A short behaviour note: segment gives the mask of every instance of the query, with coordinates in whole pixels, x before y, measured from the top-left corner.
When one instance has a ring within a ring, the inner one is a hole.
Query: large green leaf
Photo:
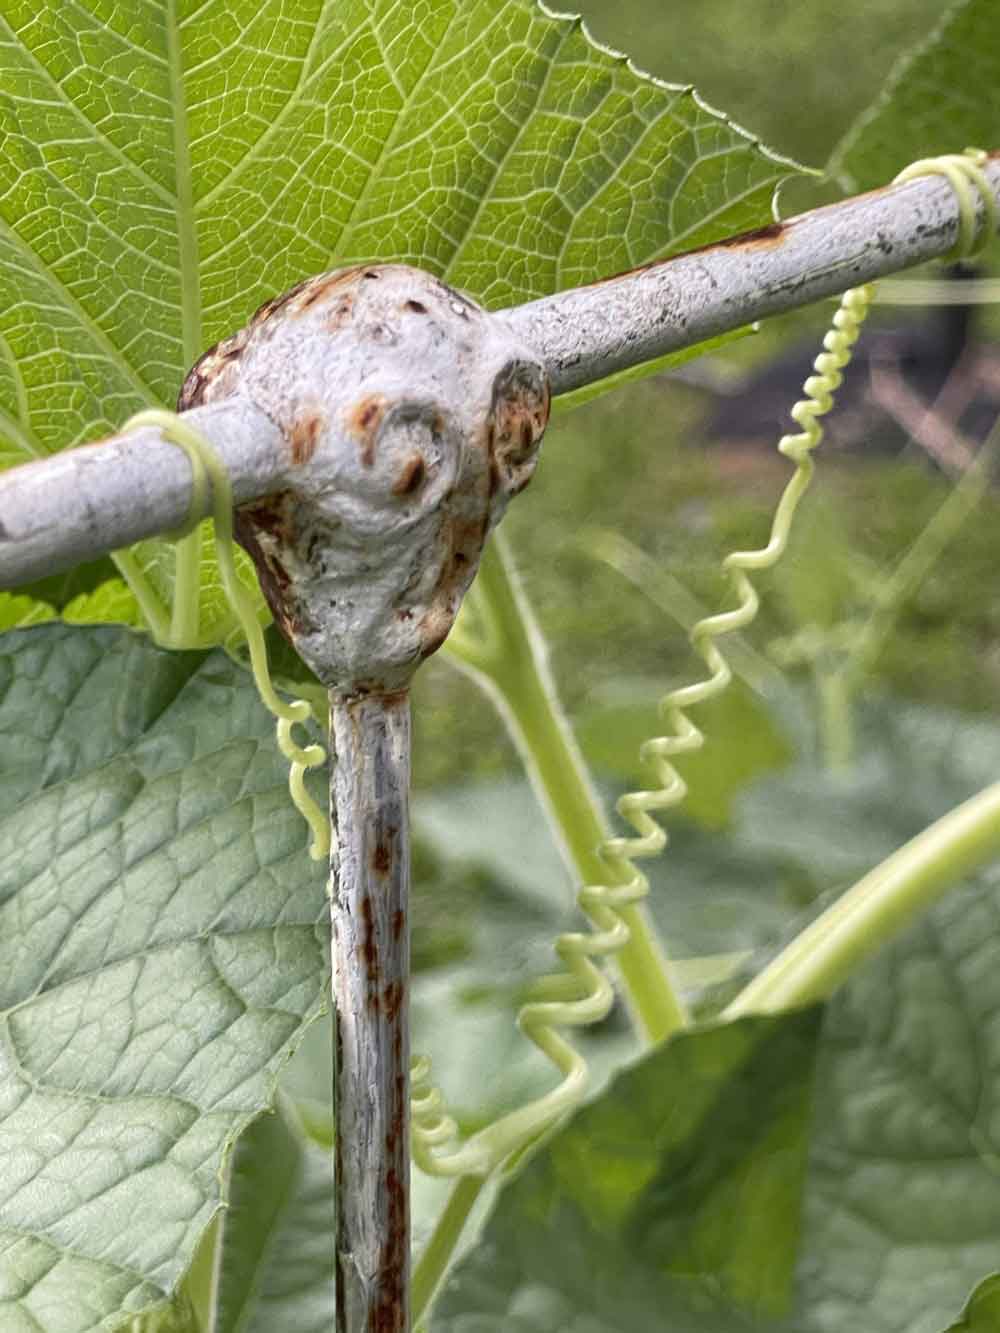
[[[690,1065],[712,1068],[727,1028],[687,1036],[643,1060],[561,1130],[502,1195],[481,1242],[458,1267],[431,1327],[451,1331],[577,1327],[592,1333],[621,1329],[700,1328],[729,1333],[745,1318],[774,1333],[836,1333],[855,1327],[870,1333],[937,1333],[957,1318],[972,1287],[996,1270],[1000,1247],[1000,1178],[996,1166],[995,1127],[1000,1116],[1000,868],[959,887],[860,971],[828,1007],[817,1041],[812,1121],[781,1121],[773,1106],[801,1092],[804,1064],[791,1058],[768,1064],[759,1084],[732,1095],[731,1118],[746,1110],[743,1129],[723,1113],[721,1095],[688,1158],[677,1157],[670,1136],[702,1105],[704,1078],[690,1076]],[[821,895],[837,890],[995,773],[1000,728],[987,721],[885,702],[857,712],[858,755],[850,770],[824,774],[806,763],[758,782],[736,806],[736,827],[716,839],[720,855],[748,849]],[[809,1129],[801,1216],[792,1228],[779,1167]],[[721,1306],[702,1323],[683,1306],[672,1324],[665,1315],[682,1297],[665,1274],[681,1271]],[[633,1172],[664,1145],[664,1191],[651,1193]],[[712,1164],[727,1159],[742,1191],[723,1208]],[[756,1139],[770,1129],[773,1172],[754,1173]],[[762,1297],[781,1288],[774,1275],[795,1269],[784,1314]],[[983,1329],[995,1294],[986,1287],[964,1326]],[[705,874],[706,900],[716,890]]]
[[[466,883],[467,892],[448,892],[441,929],[465,930],[454,974],[458,979],[469,966],[480,972],[478,982],[466,977],[463,989],[498,991],[552,967],[551,943],[559,931],[576,928],[571,879],[547,832],[546,819],[526,779],[504,779],[419,794],[414,801],[414,827],[436,852],[438,873]],[[830,884],[786,854],[778,842],[761,843],[741,821],[727,837],[696,827],[679,812],[669,821],[670,843],[664,855],[643,865],[651,886],[648,904],[675,960],[774,947]],[[418,900],[414,923],[418,931],[431,904]],[[467,891],[477,872],[487,880],[481,893]],[[686,985],[692,970],[684,965],[678,970],[681,984]],[[631,787],[637,786],[643,773],[636,763]],[[654,715],[646,714],[652,730],[663,729]],[[723,747],[724,739],[710,734],[709,745]],[[617,793],[606,789],[608,807]],[[445,1046],[447,1038],[439,1033],[435,1041]],[[479,1059],[490,1059],[490,1051],[482,1050]]]
[[[1000,1228],[1000,1188],[991,1129],[1000,1110],[1000,999],[995,940],[1000,881],[959,893],[860,977],[831,1008],[819,1041],[812,1127],[804,1113],[811,1048],[807,1030],[775,1029],[761,1054],[734,1069],[720,1052],[747,1041],[743,1024],[686,1035],[645,1059],[561,1130],[504,1192],[481,1241],[459,1265],[431,1322],[435,1331],[585,1328],[590,1333],[671,1327],[729,1333],[747,1320],[760,1330],[837,1333],[850,1326],[881,1333],[939,1330],[958,1313],[971,1286],[995,1268]]]
[[[323,873],[304,853],[308,831],[287,798],[285,764],[273,743],[273,726],[243,672],[221,654],[166,654],[126,630],[45,625],[0,640],[0,796],[2,1073],[0,1077],[0,1155],[5,1163],[0,1218],[0,1324],[13,1333],[75,1333],[116,1327],[122,1316],[160,1303],[183,1272],[220,1198],[219,1168],[232,1138],[271,1098],[277,1072],[324,998]]]
[[[185,370],[210,343],[243,324],[256,305],[311,273],[362,258],[394,258],[424,265],[498,306],[598,277],[766,221],[771,190],[795,165],[769,154],[685,88],[657,83],[590,41],[579,21],[549,16],[531,0],[442,0],[412,8],[384,0],[100,0],[89,5],[13,0],[0,17],[0,115],[5,145],[0,180],[0,464],[17,462],[120,427],[130,413],[150,403],[173,404]],[[206,596],[199,633],[216,643],[230,625],[207,549],[202,560]],[[170,601],[174,566],[163,542],[141,547],[139,561],[160,597]]]
[[[850,1325],[881,1333],[938,1330],[958,1314],[971,1287],[996,1268],[1000,1242],[1000,1182],[993,1143],[1000,1106],[1000,974],[997,964],[997,921],[1000,914],[1000,876],[994,871],[950,896],[877,961],[864,969],[829,1009],[817,1071],[816,1112],[799,1267],[799,1326],[803,1333],[838,1333]]]
[[[576,1328],[592,1333],[619,1333],[623,1329],[734,1330],[751,1325],[738,1306],[766,1316],[788,1306],[794,1266],[794,1244],[806,1159],[817,1012],[751,1021],[681,1035],[616,1079],[606,1093],[558,1131],[503,1193],[480,1243],[458,1267],[435,1311],[432,1330],[520,1333]]]
[[[996,148],[1000,114],[1000,9],[994,0],[961,0],[952,6],[928,40],[900,62],[878,100],[860,116],[835,151],[829,168],[847,191],[875,188],[892,179],[909,162],[932,154],[962,151],[968,144],[987,149]]]
[[[302,1333],[331,1333],[334,1307],[334,1207],[332,1155],[305,1136],[290,1106],[282,1098],[275,1112],[258,1118],[241,1137],[233,1153],[228,1206],[220,1230],[213,1333],[272,1333],[280,1328]]]
[[[1000,1275],[994,1274],[980,1283],[967,1305],[960,1320],[950,1326],[946,1333],[994,1333],[1000,1326]]]

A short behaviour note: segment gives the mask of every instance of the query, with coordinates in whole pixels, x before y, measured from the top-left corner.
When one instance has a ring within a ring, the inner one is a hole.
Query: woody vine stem
[[[667,756],[695,744],[682,709],[729,679],[712,641],[752,617],[754,596],[741,571],[765,567],[781,551],[780,510],[769,547],[730,558],[740,606],[694,629],[711,678],[664,703],[677,734],[646,747],[661,785],[621,806],[640,836],[611,841],[549,680],[541,642],[501,549],[482,551],[487,535],[531,476],[552,390],[564,395],[680,347],[949,251],[959,238],[995,230],[1000,163],[984,154],[975,199],[963,198],[954,181],[919,179],[611,280],[492,316],[427,274],[393,265],[371,265],[315,278],[262,308],[248,326],[204,356],[188,376],[179,405],[190,428],[232,480],[238,538],[252,556],[275,621],[330,692],[332,737],[337,754],[331,801],[340,831],[331,853],[337,1026],[338,1330],[409,1329],[407,938],[408,685],[414,669],[445,640],[482,557],[478,598],[483,637],[458,629],[451,650],[501,700],[579,879],[595,933],[562,937],[559,947],[576,980],[548,979],[545,995],[522,1012],[523,1026],[564,1072],[559,1090],[456,1150],[442,1147],[450,1124],[431,1099],[417,1118],[427,1168],[458,1176],[454,1194],[414,1276],[415,1315],[425,1310],[483,1180],[582,1094],[579,1066],[556,1027],[589,1021],[611,1002],[611,989],[589,959],[616,951],[623,985],[638,1025],[650,1041],[663,1040],[688,1021],[638,899],[644,890],[631,858],[657,852],[664,837],[648,813],[679,799]],[[172,426],[156,422],[129,435],[14,470],[0,481],[0,587],[8,587],[201,516],[196,463],[175,448]],[[947,816],[851,891],[749,986],[727,1017],[824,998],[863,956],[960,874],[995,854],[1000,844],[999,786]],[[803,412],[819,416],[846,357],[835,340]],[[305,714],[279,702],[283,742],[301,767],[311,761],[287,733]],[[786,495],[801,493],[809,464],[790,449],[799,470]],[[182,630],[191,608],[183,600],[163,636]],[[177,568],[192,565],[183,542]],[[581,998],[580,977],[595,989]]]

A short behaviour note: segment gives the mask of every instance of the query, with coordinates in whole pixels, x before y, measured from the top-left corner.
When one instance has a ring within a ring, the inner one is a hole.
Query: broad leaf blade
[[[993,1134],[1000,1101],[997,1055],[1000,1009],[996,925],[1000,899],[1000,877],[994,871],[946,899],[928,917],[856,978],[830,1010],[817,1073],[816,1118],[799,1273],[802,1333],[837,1333],[849,1324],[882,1333],[939,1328],[959,1310],[971,1287],[995,1268],[1000,1227],[1000,1182],[994,1157]]]
[[[981,1282],[967,1304],[961,1318],[947,1329],[945,1333],[994,1333],[1000,1326],[1000,1275],[994,1274]]]
[[[800,1213],[782,1197],[782,1114],[801,1088],[802,1066],[793,1059],[772,1061],[760,1086],[738,1092],[731,1082],[704,1116],[686,1159],[675,1149],[661,1191],[651,1189],[640,1168],[706,1105],[703,1078],[667,1066],[677,1042],[646,1058],[559,1131],[502,1195],[480,1245],[458,1266],[431,1327],[441,1330],[580,1327],[589,1331],[670,1327],[730,1333],[749,1319],[766,1333],[840,1333],[846,1327],[881,1333],[937,1333],[958,1318],[971,1289],[995,1271],[1000,1214],[995,1128],[1000,1110],[1000,950],[996,925],[1000,904],[999,866],[969,879],[863,968],[828,1006],[817,1041],[812,1121],[795,1123],[808,1140]],[[804,763],[761,782],[736,804],[734,832],[686,849],[688,864],[672,864],[678,884],[702,867],[706,913],[719,893],[711,857],[748,855],[823,895],[843,887],[934,817],[994,776],[1000,733],[990,721],[885,701],[857,711],[858,762],[847,772],[809,773]],[[732,1126],[740,1105],[747,1109],[774,1168],[753,1171],[752,1136]],[[957,1328],[988,1329],[996,1290],[986,1286]],[[682,1302],[675,1283],[680,1272],[716,1308],[701,1321]],[[775,1268],[782,1263],[795,1267],[785,1312],[777,1308]],[[685,1037],[682,1042],[721,1041],[725,1028]],[[740,1190],[728,1195],[719,1183],[736,1180]],[[763,1257],[752,1248],[760,1237],[769,1247]]]
[[[188,366],[210,343],[244,324],[256,305],[308,275],[356,259],[395,258],[423,265],[497,306],[600,277],[762,222],[776,182],[797,170],[702,104],[692,90],[657,83],[590,41],[579,20],[551,17],[531,0],[445,0],[411,9],[385,0],[173,0],[82,6],[15,0],[0,19],[0,50],[6,151],[0,176],[0,462],[11,464],[120,427],[132,411],[151,403],[172,404]],[[210,592],[199,641],[220,642],[232,624],[215,594],[214,560],[206,550],[202,578]],[[174,564],[163,542],[144,543],[139,560],[158,594],[170,604]]]
[[[430,1322],[435,1333],[457,1333],[475,1312],[477,1333],[509,1328],[515,1311],[519,1333],[580,1326],[592,1333],[661,1328],[722,1332],[752,1326],[740,1307],[760,1316],[784,1313],[791,1300],[797,1222],[805,1165],[818,1012],[810,1012],[684,1033],[617,1078],[606,1092],[553,1136],[503,1192],[480,1243],[458,1267]]]
[[[847,191],[858,191],[886,184],[910,162],[930,155],[962,151],[966,146],[995,149],[1000,118],[1000,10],[994,0],[961,0],[950,9],[928,40],[900,62],[878,100],[862,114],[833,154],[829,169]]]
[[[53,625],[8,635],[0,655],[3,817],[0,826],[3,872],[0,927],[3,1026],[0,1131],[5,1172],[0,1217],[0,1265],[5,1327],[71,1333],[117,1328],[122,1316],[161,1303],[179,1278],[220,1199],[219,1170],[231,1138],[270,1101],[278,1069],[323,1001],[323,873],[305,857],[306,828],[287,798],[285,765],[272,743],[272,725],[243,673],[220,654],[164,654],[129,632]]]
[[[333,1255],[334,1203],[332,1154],[305,1137],[289,1104],[280,1098],[276,1112],[259,1117],[241,1136],[233,1153],[228,1204],[220,1229],[213,1333],[271,1333],[276,1329],[294,1329],[296,1333],[329,1333],[334,1321],[334,1270]]]
[[[54,608],[46,602],[32,598],[31,596],[0,592],[0,632],[12,629],[23,628],[45,622],[55,618],[57,614]]]

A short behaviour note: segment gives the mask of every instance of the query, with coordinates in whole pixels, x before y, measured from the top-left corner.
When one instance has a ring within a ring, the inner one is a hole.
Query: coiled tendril
[[[719,694],[730,683],[731,671],[714,640],[753,621],[760,601],[747,572],[772,567],[786,547],[793,514],[810,481],[814,465],[810,455],[823,437],[818,418],[830,410],[871,299],[871,286],[846,292],[804,388],[807,397],[794,405],[792,415],[803,431],[781,438],[778,448],[797,468],[779,501],[768,544],[760,550],[734,553],[723,562],[738,602],[735,609],[703,619],[691,630],[691,641],[711,673],[703,680],[668,693],[659,708],[672,733],[646,741],[639,757],[653,769],[658,786],[621,796],[615,809],[633,826],[637,836],[608,838],[598,852],[620,883],[584,886],[577,901],[592,923],[592,931],[560,934],[554,947],[567,971],[540,980],[536,998],[521,1008],[517,1025],[550,1059],[564,1077],[556,1089],[479,1131],[458,1148],[446,1148],[456,1133],[455,1121],[446,1111],[440,1091],[430,1083],[430,1062],[423,1056],[414,1061],[412,1103],[414,1158],[427,1173],[439,1175],[486,1174],[579,1102],[587,1088],[586,1060],[557,1029],[588,1026],[607,1016],[614,999],[613,987],[594,961],[614,955],[630,936],[618,909],[648,896],[648,879],[634,862],[660,853],[668,837],[650,812],[667,810],[683,800],[687,787],[670,758],[700,748],[704,737],[684,711]]]
[[[642,744],[640,758],[654,773],[657,786],[623,795],[616,804],[617,813],[631,824],[637,836],[607,838],[598,851],[620,883],[584,886],[577,901],[592,923],[591,933],[573,932],[560,935],[554,946],[567,971],[540,980],[537,999],[524,1006],[517,1017],[520,1029],[550,1058],[563,1077],[551,1093],[497,1120],[456,1147],[451,1145],[458,1130],[439,1089],[430,1082],[430,1060],[419,1056],[412,1065],[413,1156],[423,1171],[435,1175],[485,1175],[533,1139],[581,1100],[588,1084],[585,1058],[555,1029],[586,1026],[602,1020],[613,1003],[613,988],[593,960],[611,956],[627,942],[630,933],[618,910],[647,896],[650,884],[636,862],[659,854],[667,844],[667,834],[651,813],[668,810],[683,800],[688,787],[670,760],[701,748],[705,737],[685,711],[722,693],[733,675],[716,641],[727,634],[747,627],[756,616],[760,600],[749,574],[774,567],[786,548],[795,512],[815,471],[812,453],[822,440],[821,417],[830,411],[874,294],[872,283],[845,292],[803,388],[804,396],[790,411],[801,432],[782,436],[777,447],[796,467],[779,500],[767,544],[758,550],[733,552],[722,563],[737,604],[733,609],[701,619],[690,631],[690,640],[710,673],[696,683],[673,690],[660,701],[659,713],[671,730]],[[970,149],[967,154],[920,161],[896,177],[898,183],[926,174],[943,174],[955,190],[959,206],[958,257],[967,257],[975,248],[976,210],[972,186],[980,193],[986,213],[985,240],[997,226],[997,208],[991,187],[980,166],[986,154]]]
[[[191,531],[208,514],[214,521],[216,555],[224,592],[247,641],[253,678],[263,704],[277,720],[276,731],[278,747],[289,763],[289,789],[292,801],[313,832],[309,855],[316,861],[328,856],[330,848],[330,823],[305,786],[305,771],[325,764],[326,753],[320,744],[298,745],[290,734],[293,726],[315,717],[310,702],[301,698],[286,704],[276,693],[269,673],[265,642],[252,597],[238,576],[234,559],[232,487],[225,466],[208,440],[178,415],[160,408],[139,412],[126,423],[125,431],[152,425],[185,452],[192,466],[192,495],[189,521],[171,538],[182,542],[192,540]]]

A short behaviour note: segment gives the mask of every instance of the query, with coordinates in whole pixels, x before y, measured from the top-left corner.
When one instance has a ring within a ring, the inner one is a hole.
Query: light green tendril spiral
[[[637,837],[607,839],[599,853],[626,883],[584,886],[577,901],[593,925],[590,932],[563,933],[554,948],[567,970],[538,982],[539,999],[524,1005],[518,1016],[519,1027],[562,1073],[562,1081],[551,1093],[497,1120],[456,1148],[446,1148],[456,1133],[455,1120],[446,1112],[440,1091],[430,1083],[430,1064],[424,1057],[414,1061],[412,1098],[414,1157],[421,1169],[436,1175],[486,1174],[579,1102],[587,1087],[587,1061],[556,1028],[590,1026],[607,1016],[615,996],[610,982],[593,960],[613,956],[628,940],[628,928],[616,909],[644,898],[650,892],[647,878],[634,863],[662,852],[668,837],[650,812],[669,809],[682,801],[688,788],[669,758],[701,747],[704,738],[684,710],[718,695],[729,683],[732,673],[714,639],[749,624],[756,614],[759,598],[746,572],[772,567],[786,547],[794,512],[812,477],[811,453],[823,435],[818,418],[830,410],[870,301],[870,286],[846,292],[804,390],[808,397],[796,404],[791,413],[803,432],[783,437],[778,447],[797,467],[778,504],[768,545],[759,551],[733,553],[723,564],[739,603],[734,610],[703,619],[691,630],[691,641],[711,672],[704,681],[670,692],[659,705],[673,733],[646,741],[639,754],[651,766],[660,784],[654,789],[628,793],[617,802],[617,812],[635,828]]]
[[[845,292],[822,347],[791,415],[802,431],[781,437],[777,447],[796,467],[779,500],[767,544],[758,550],[733,552],[722,562],[737,603],[734,609],[701,619],[690,631],[690,641],[709,669],[706,678],[666,694],[658,708],[671,733],[645,741],[639,758],[653,770],[658,786],[624,795],[617,803],[617,813],[631,824],[637,836],[608,838],[599,849],[601,858],[615,871],[619,884],[584,886],[577,902],[592,924],[592,931],[561,934],[554,946],[567,971],[540,980],[537,999],[522,1007],[517,1024],[564,1076],[554,1091],[505,1116],[453,1147],[458,1128],[430,1077],[430,1062],[423,1056],[413,1061],[413,1158],[426,1173],[439,1176],[486,1175],[552,1125],[585,1096],[588,1074],[586,1061],[556,1029],[589,1026],[605,1017],[613,1002],[613,987],[594,961],[614,955],[628,940],[628,929],[617,909],[648,896],[649,881],[635,862],[658,855],[667,845],[667,834],[652,815],[679,805],[688,787],[670,760],[703,747],[704,735],[686,714],[688,709],[722,694],[733,674],[717,643],[722,636],[747,627],[755,618],[760,601],[749,574],[774,567],[786,549],[795,513],[815,471],[812,454],[823,438],[820,418],[831,410],[875,289],[871,283]],[[980,193],[986,212],[986,238],[998,225],[993,192],[980,166],[986,155],[976,149],[965,154],[917,162],[896,178],[898,183],[926,174],[944,174],[957,194],[960,218],[957,257],[967,257],[974,249],[977,213],[973,187]]]
[[[184,450],[192,467],[190,517],[183,529],[171,536],[178,541],[178,581],[186,575],[184,547],[198,542],[197,524],[208,514],[214,521],[216,555],[224,592],[247,640],[252,673],[261,701],[277,720],[276,732],[278,747],[289,763],[289,790],[293,802],[313,832],[309,855],[315,860],[326,858],[330,849],[330,823],[305,786],[305,771],[324,765],[327,754],[318,743],[301,747],[292,739],[291,728],[314,717],[312,706],[304,698],[285,703],[276,693],[269,672],[264,638],[252,597],[238,576],[234,559],[232,487],[226,468],[207,439],[177,414],[158,408],[139,412],[126,423],[125,431],[151,426],[159,429],[164,437]],[[181,647],[174,621],[167,642]],[[199,547],[192,546],[197,559]]]
[[[959,212],[959,236],[950,258],[969,259],[975,257],[985,249],[1000,226],[1000,213],[994,193],[982,168],[989,157],[985,150],[970,148],[963,153],[918,160],[907,167],[895,177],[893,184],[901,184],[926,175],[940,175],[947,179],[955,194]],[[985,213],[984,223],[977,237],[977,203],[973,188],[978,194]]]

